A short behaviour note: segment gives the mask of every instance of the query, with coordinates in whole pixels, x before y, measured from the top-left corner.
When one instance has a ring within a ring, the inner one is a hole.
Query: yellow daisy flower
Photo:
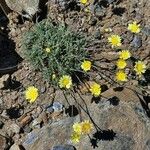
[[[91,69],[91,62],[89,61],[84,60],[81,65],[81,68],[85,71],[87,72],[88,71]]]
[[[25,98],[31,103],[35,101],[37,99],[38,95],[38,89],[33,86],[31,86],[27,88],[25,92]]]
[[[50,48],[46,48],[45,50],[48,54],[49,52],[50,54],[51,50]]]
[[[129,30],[134,33],[139,33],[141,29],[140,30],[140,25],[136,23],[138,22],[135,21],[134,22],[128,25],[128,30]]]
[[[116,77],[117,81],[127,81],[127,76],[123,70],[119,70],[116,74]]]
[[[70,88],[72,84],[72,80],[70,76],[66,75],[65,75],[61,77],[59,81],[59,84],[60,88],[65,88],[69,89]]]
[[[93,124],[92,123],[91,124],[89,120],[85,120],[85,121],[81,123],[82,127],[82,133],[85,134],[89,134],[93,128]]]
[[[121,50],[123,51],[119,52],[119,58],[125,60],[126,60],[131,57],[131,52],[130,54],[129,50]]]
[[[88,0],[80,0],[80,3],[85,4],[87,4]]]
[[[142,75],[140,74],[145,73],[146,69],[146,64],[145,66],[144,62],[140,61],[138,61],[135,63],[134,70],[135,70],[137,75]]]
[[[117,35],[110,35],[112,36],[108,37],[108,42],[111,43],[112,47],[117,47],[121,46],[122,42],[121,44],[121,37]]]
[[[117,64],[118,69],[124,69],[125,68],[127,64],[125,60],[121,59],[119,59],[116,64]]]
[[[75,132],[73,132],[71,136],[71,141],[74,143],[78,143],[80,141],[81,135]]]
[[[101,93],[101,86],[95,82],[94,83],[90,85],[90,91],[92,94],[93,95],[96,97],[98,97]]]
[[[82,130],[82,128],[81,123],[75,123],[73,126],[73,131],[79,134],[81,134]]]

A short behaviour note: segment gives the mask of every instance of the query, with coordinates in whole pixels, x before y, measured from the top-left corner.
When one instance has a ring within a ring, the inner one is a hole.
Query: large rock
[[[14,11],[20,13],[18,14],[23,14],[24,16],[29,18],[33,16],[38,10],[39,2],[39,0],[20,0],[22,1],[14,0],[6,0],[6,2],[9,8]]]
[[[79,121],[79,120],[78,116],[77,118],[70,118],[64,119],[60,121],[56,122],[51,125],[44,126],[43,128],[39,129],[37,129],[28,134],[23,141],[23,145],[25,149],[30,150],[45,150],[52,149],[54,146],[59,145],[63,145],[65,143],[70,143],[70,136],[72,128],[74,121]]]
[[[101,99],[92,99],[91,95],[78,95],[77,93],[74,95],[76,100],[73,100],[73,98],[67,94],[66,97],[71,105],[79,103],[85,110],[81,109],[82,119],[89,119],[89,115],[91,117],[97,127],[98,130],[94,129],[90,135],[90,139],[88,136],[83,136],[78,144],[74,145],[77,150],[91,150],[95,148],[95,150],[139,150],[148,150],[150,145],[150,121],[144,110],[141,106],[139,97],[135,93],[135,92],[128,88],[112,88],[102,93]],[[76,115],[76,117],[72,117],[53,123],[42,128],[29,133],[23,141],[23,145],[26,149],[31,150],[39,150],[52,149],[56,145],[61,145],[70,144],[70,137],[72,126],[74,122],[79,121],[78,116],[80,115]],[[55,98],[58,101],[65,103],[65,100],[62,93],[58,91]]]

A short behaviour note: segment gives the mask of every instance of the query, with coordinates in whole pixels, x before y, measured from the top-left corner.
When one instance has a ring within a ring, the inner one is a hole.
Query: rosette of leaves
[[[38,23],[23,36],[22,45],[23,51],[26,59],[29,60],[36,70],[41,71],[46,79],[51,82],[55,85],[57,84],[58,86],[58,81],[61,76],[64,75],[69,75],[71,76],[82,69],[80,67],[82,61],[86,59],[88,57],[88,53],[85,49],[86,42],[86,38],[78,33],[75,33],[66,28],[64,25],[55,25],[48,20],[45,20],[39,23]],[[46,48],[50,48],[50,52],[46,52]],[[54,76],[56,77],[54,80]]]

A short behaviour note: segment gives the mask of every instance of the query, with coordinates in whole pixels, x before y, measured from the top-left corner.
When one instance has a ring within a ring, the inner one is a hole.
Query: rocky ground
[[[1,9],[0,12],[0,89],[0,149],[5,150],[76,150],[90,150],[94,149],[99,150],[150,150],[150,58],[150,15],[149,11],[150,3],[146,0],[112,0],[90,1],[90,5],[85,8],[75,0],[61,0],[53,1],[44,1],[40,5],[41,10],[33,20],[21,17],[22,8],[27,9],[26,6],[22,5],[17,9],[15,6],[15,11],[8,11],[7,18]],[[91,78],[94,78],[103,85],[103,91],[100,99],[93,99],[87,90],[84,84],[81,84],[75,92],[70,93],[55,89],[45,81],[44,81],[40,72],[36,72],[30,64],[23,57],[21,49],[21,39],[22,34],[30,29],[36,22],[46,18],[50,18],[55,22],[64,23],[72,30],[76,32],[81,32],[89,38],[93,39],[87,48],[88,50],[93,51],[92,56],[101,70],[101,75],[95,71],[91,72]],[[147,64],[147,69],[143,79],[138,81],[136,77],[121,86],[114,82],[114,77],[116,54],[107,43],[107,37],[112,33],[119,34],[124,40],[124,48],[130,49],[134,58],[144,60]],[[89,136],[85,137],[78,144],[74,145],[69,141],[73,123],[91,117],[95,123],[99,128],[99,130],[94,130]],[[24,97],[24,90],[29,85],[34,85],[39,89],[40,93],[37,101],[33,104],[28,104]],[[138,21],[142,26],[142,30],[140,34],[134,35],[127,31],[127,25],[134,20]],[[111,32],[105,32],[105,28],[111,28]],[[39,1],[34,0],[37,4]]]

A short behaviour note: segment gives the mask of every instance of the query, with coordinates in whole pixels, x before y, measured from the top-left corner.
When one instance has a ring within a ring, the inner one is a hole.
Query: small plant
[[[81,65],[84,60],[86,60],[88,55],[86,50],[84,49],[86,44],[86,42],[85,37],[78,34],[79,33],[74,33],[67,29],[65,26],[61,25],[56,25],[52,24],[49,20],[45,20],[37,24],[28,32],[24,35],[23,40],[23,47],[24,53],[26,57],[32,64],[35,68],[36,69],[42,72],[44,76],[47,80],[52,82],[54,85],[59,84],[59,80],[64,76],[72,76],[75,72],[82,71]],[[54,77],[55,74],[55,79]]]

